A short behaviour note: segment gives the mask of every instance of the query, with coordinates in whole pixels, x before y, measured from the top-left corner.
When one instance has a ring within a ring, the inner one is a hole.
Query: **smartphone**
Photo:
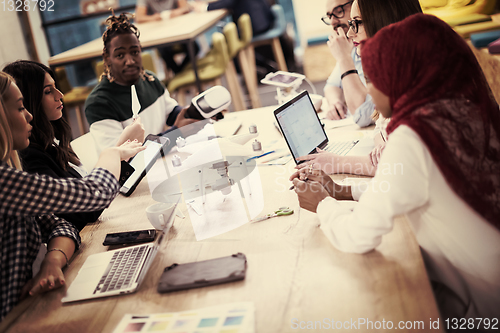
[[[112,245],[121,245],[128,244],[141,243],[153,241],[156,233],[156,229],[148,229],[146,230],[141,230],[124,232],[114,233],[110,233],[106,235],[103,245],[107,246]]]
[[[152,135],[148,135],[143,144],[146,148],[145,150],[140,152],[131,159],[128,163],[133,171],[124,182],[120,190],[121,193],[126,196],[130,196],[142,179],[160,156],[165,146],[169,144],[170,140],[166,137]]]

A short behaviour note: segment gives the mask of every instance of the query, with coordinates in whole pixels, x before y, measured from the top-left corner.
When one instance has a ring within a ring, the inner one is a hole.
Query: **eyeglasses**
[[[362,20],[356,19],[352,19],[354,20],[348,20],[348,24],[351,29],[352,29],[354,33],[358,33],[359,29],[359,26],[363,24]]]
[[[331,21],[332,17],[334,17],[338,19],[343,18],[345,15],[345,7],[352,4],[354,0],[352,0],[342,5],[340,5],[334,8],[333,9],[331,13],[328,13],[320,19],[327,25],[331,25]]]

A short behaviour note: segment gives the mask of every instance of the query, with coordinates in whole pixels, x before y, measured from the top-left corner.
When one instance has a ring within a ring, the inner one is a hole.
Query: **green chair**
[[[221,85],[221,77],[225,74],[228,82],[228,88],[231,94],[235,110],[242,110],[246,107],[242,104],[241,89],[234,68],[229,65],[230,61],[226,40],[223,34],[216,32],[212,36],[212,47],[205,57],[197,60],[198,76],[201,82],[206,85]],[[186,105],[185,97],[188,90],[193,89],[197,92],[195,74],[191,65],[188,65],[171,80],[166,88],[172,93],[177,90],[177,101],[182,105]]]
[[[88,86],[72,87],[67,77],[66,71],[64,67],[56,67],[55,72],[59,88],[64,95],[63,100],[66,110],[75,109],[78,126],[81,136],[87,132],[86,127],[82,113],[83,112],[82,107],[93,88],[92,86]]]

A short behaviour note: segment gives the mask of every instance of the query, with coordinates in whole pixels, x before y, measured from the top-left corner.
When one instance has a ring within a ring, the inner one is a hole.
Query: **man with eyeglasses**
[[[346,90],[344,86],[345,77],[351,75],[358,75],[362,83],[365,83],[360,57],[353,45],[346,36],[351,26],[356,35],[359,29],[362,24],[362,20],[350,20],[351,10],[354,0],[349,1],[341,0],[327,0],[326,13],[321,19],[325,24],[332,26],[333,30],[328,43],[331,49],[333,40],[340,40],[344,47],[350,47],[355,69],[350,70],[342,73],[340,67],[338,60],[333,71],[327,81],[324,89],[324,93],[327,103],[322,104],[322,109],[327,112],[327,118],[332,119],[341,119],[347,117],[352,116],[355,123],[362,127],[369,126],[373,122],[371,115],[374,109],[374,105],[370,97],[366,97],[365,101],[349,111],[344,93],[356,94],[359,89],[356,85],[349,86]]]

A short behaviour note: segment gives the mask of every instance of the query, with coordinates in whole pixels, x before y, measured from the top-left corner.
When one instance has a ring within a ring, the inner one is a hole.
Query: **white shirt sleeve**
[[[332,244],[340,250],[347,252],[362,253],[370,251],[380,244],[383,236],[392,230],[394,217],[408,212],[425,204],[428,200],[429,160],[425,157],[429,155],[427,149],[416,133],[406,126],[401,126],[392,133],[383,154],[375,176],[369,184],[368,188],[361,196],[358,203],[352,212],[344,207],[333,198],[327,198],[318,205],[317,213],[321,223],[321,228]]]
[[[90,127],[90,132],[93,138],[96,145],[96,150],[98,155],[106,148],[112,147],[116,145],[120,136],[123,131],[123,125],[119,122],[115,120],[109,119],[105,119],[93,123]]]

